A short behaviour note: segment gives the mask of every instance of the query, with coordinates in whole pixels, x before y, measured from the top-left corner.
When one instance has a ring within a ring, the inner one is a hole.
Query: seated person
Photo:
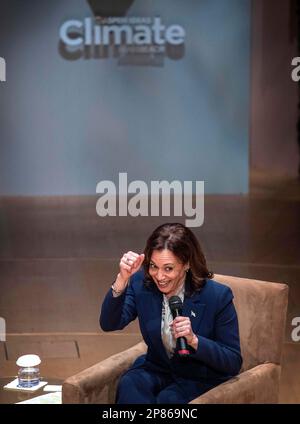
[[[147,354],[139,357],[121,378],[117,389],[116,402],[120,404],[147,403],[151,404],[162,403],[187,403],[205,392],[238,374],[242,363],[240,348],[237,314],[233,303],[233,295],[230,288],[213,280],[213,274],[208,271],[205,258],[197,239],[190,229],[181,224],[173,223],[159,226],[149,237],[143,255],[129,251],[122,256],[120,263],[120,270],[114,283],[104,299],[100,316],[100,326],[105,331],[121,330],[137,317],[144,340],[148,347]],[[174,295],[177,303],[177,309],[174,309]]]

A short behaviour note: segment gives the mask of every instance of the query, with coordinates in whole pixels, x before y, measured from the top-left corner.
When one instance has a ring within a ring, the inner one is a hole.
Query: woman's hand
[[[198,344],[198,338],[193,332],[190,319],[189,317],[181,316],[177,316],[170,325],[172,334],[176,339],[180,337],[185,337],[188,345],[192,346],[195,350],[197,350]]]
[[[144,260],[145,256],[144,254],[138,254],[134,252],[129,251],[123,255],[119,263],[120,271],[114,284],[115,289],[122,291],[127,285],[129,278],[135,273],[139,270]]]

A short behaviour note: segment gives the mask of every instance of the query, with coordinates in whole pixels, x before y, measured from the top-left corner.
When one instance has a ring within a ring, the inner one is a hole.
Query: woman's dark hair
[[[145,277],[145,282],[148,286],[153,281],[149,273],[149,269],[152,253],[155,249],[159,251],[166,249],[170,251],[179,259],[181,263],[185,264],[189,263],[189,268],[188,275],[192,292],[200,290],[204,283],[205,279],[213,278],[213,273],[209,271],[206,264],[206,260],[198,240],[190,229],[179,223],[166,223],[155,229],[148,239],[146,245],[144,252],[145,256],[144,263]]]

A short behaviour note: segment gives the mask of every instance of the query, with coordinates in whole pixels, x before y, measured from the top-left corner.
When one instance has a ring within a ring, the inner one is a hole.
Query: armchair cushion
[[[274,364],[268,363],[266,364],[262,364],[244,372],[222,384],[212,389],[190,402],[192,404],[239,404],[274,403],[278,403],[278,389],[281,366]]]

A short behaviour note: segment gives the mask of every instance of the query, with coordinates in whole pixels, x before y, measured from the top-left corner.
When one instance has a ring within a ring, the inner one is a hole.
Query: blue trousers
[[[116,404],[186,404],[198,396],[215,386],[213,385],[204,383],[175,377],[165,373],[160,373],[143,367],[130,369],[121,377],[117,390],[116,399]]]

